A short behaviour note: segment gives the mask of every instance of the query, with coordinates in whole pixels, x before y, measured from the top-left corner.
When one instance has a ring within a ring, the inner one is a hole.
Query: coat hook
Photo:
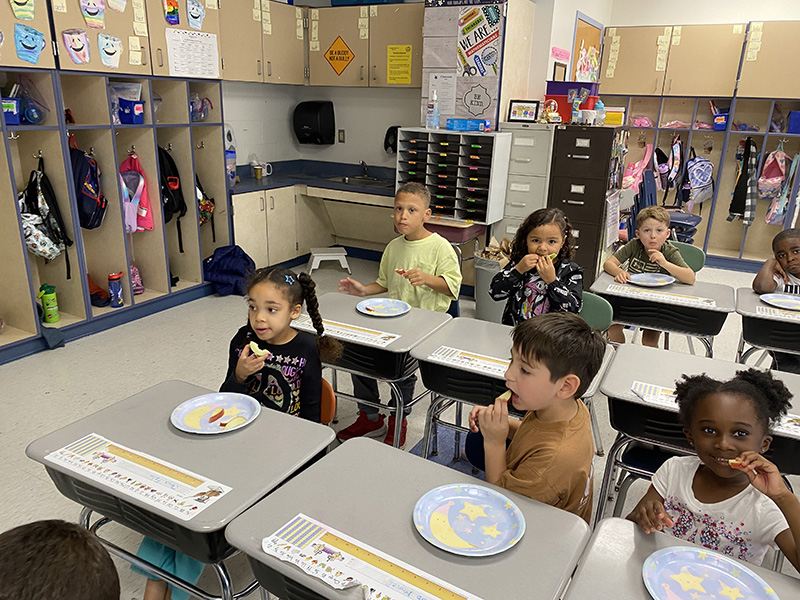
[[[39,152],[37,153],[32,155],[33,158],[42,158],[43,155],[41,149],[37,151]]]
[[[128,154],[135,154],[136,150],[135,149],[135,145],[132,145],[128,150]]]
[[[94,156],[94,148],[90,146],[88,154],[90,156]]]
[[[14,132],[10,132],[8,135],[8,139],[11,140],[15,140],[20,138],[19,134],[15,134]]]
[[[173,145],[172,143],[168,143],[167,146],[167,151],[172,152],[173,150]]]
[[[205,142],[203,141],[201,141],[200,144],[196,145],[195,147],[198,149],[204,149],[205,147]]]

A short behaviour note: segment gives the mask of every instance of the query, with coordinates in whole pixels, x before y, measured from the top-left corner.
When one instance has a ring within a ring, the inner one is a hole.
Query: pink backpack
[[[762,200],[775,200],[780,197],[786,177],[787,167],[790,167],[792,161],[788,158],[783,149],[783,142],[780,142],[776,150],[770,153],[767,157],[762,168],[761,174],[758,179],[758,198]]]
[[[133,171],[139,174],[142,178],[142,188],[139,194],[138,210],[137,215],[137,231],[148,230],[153,230],[153,217],[146,184],[146,177],[137,155],[134,153],[130,153],[127,159],[124,160],[120,166],[119,172],[124,175],[126,172]]]

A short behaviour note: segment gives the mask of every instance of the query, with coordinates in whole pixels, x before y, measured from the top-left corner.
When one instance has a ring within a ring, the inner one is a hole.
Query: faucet
[[[366,163],[362,160],[359,164],[360,164],[362,171],[362,176],[365,178],[369,177],[368,176],[368,167]]]

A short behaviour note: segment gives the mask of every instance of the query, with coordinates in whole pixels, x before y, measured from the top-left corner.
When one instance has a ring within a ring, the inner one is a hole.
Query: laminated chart
[[[510,363],[509,361],[475,353],[468,352],[445,346],[441,346],[428,356],[428,360],[450,366],[483,374],[495,375],[502,378]]]
[[[366,600],[398,600],[412,598],[416,600],[482,600],[478,597],[464,591],[323,524],[301,513],[295,517],[273,534],[262,539],[262,548],[264,552],[281,560],[293,564],[308,574],[339,590],[361,585]]]
[[[334,338],[355,343],[384,348],[401,337],[399,334],[394,334],[368,328],[360,327],[323,319],[326,335],[330,335]],[[310,318],[308,315],[304,314],[293,321],[293,326],[298,329],[312,333],[316,333]]]
[[[784,310],[772,307],[756,306],[756,312],[758,315],[762,315],[766,317],[776,318],[780,319],[800,321],[800,312],[794,311]]]
[[[634,381],[632,385],[631,390],[634,394],[646,402],[669,407],[673,409],[677,409],[676,393],[675,389],[663,387],[653,384],[638,381]]]
[[[705,307],[716,306],[716,302],[712,299],[708,298],[659,291],[636,288],[627,285],[619,284],[610,284],[605,290],[611,294],[628,296],[645,300],[654,300],[658,301],[684,305]]]
[[[190,520],[232,489],[232,488],[149,455],[117,444],[95,433],[92,433],[46,456],[45,460],[65,467],[90,479],[110,486],[127,496],[136,498],[183,520]]]

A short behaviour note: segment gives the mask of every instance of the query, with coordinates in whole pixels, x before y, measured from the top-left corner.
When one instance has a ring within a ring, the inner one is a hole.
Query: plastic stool
[[[341,267],[346,269],[351,275],[352,273],[346,258],[347,254],[346,249],[341,247],[330,247],[326,248],[311,248],[311,259],[308,273],[311,274],[312,270],[319,268],[320,261],[331,260],[338,261]]]

